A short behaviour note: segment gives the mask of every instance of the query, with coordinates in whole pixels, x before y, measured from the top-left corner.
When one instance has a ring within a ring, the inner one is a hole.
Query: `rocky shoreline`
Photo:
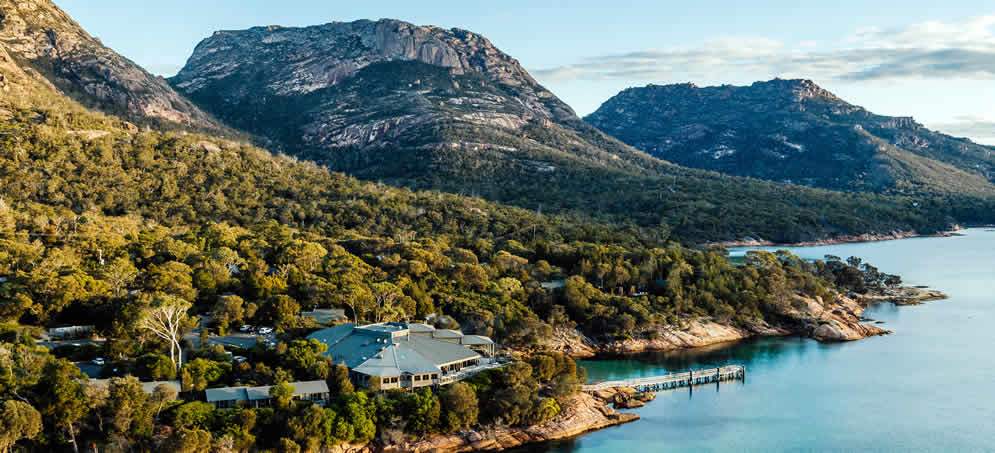
[[[870,303],[889,302],[899,305],[916,305],[928,301],[946,299],[946,295],[939,291],[923,288],[902,287],[868,294],[844,296],[840,295],[834,300],[827,303],[822,300],[796,296],[790,302],[790,307],[783,315],[784,320],[777,325],[771,325],[763,321],[741,327],[727,325],[705,317],[682,321],[680,326],[665,325],[655,328],[652,338],[637,338],[622,340],[601,340],[588,337],[575,329],[557,329],[549,347],[578,359],[600,356],[625,355],[647,352],[660,352],[703,347],[738,341],[750,338],[797,335],[825,342],[853,341],[873,336],[893,333],[868,322],[862,315]]]
[[[898,288],[891,288],[878,292],[854,296],[860,303],[866,306],[874,303],[885,302],[889,302],[899,306],[918,305],[931,301],[948,299],[948,296],[940,291],[922,287],[902,287]]]
[[[399,445],[383,448],[382,452],[439,452],[499,451],[528,444],[571,438],[587,432],[638,420],[640,416],[630,413],[619,413],[607,405],[611,402],[586,393],[577,393],[564,400],[561,405],[563,412],[551,421],[538,425],[526,427],[509,427],[489,426],[448,435],[435,436]]]

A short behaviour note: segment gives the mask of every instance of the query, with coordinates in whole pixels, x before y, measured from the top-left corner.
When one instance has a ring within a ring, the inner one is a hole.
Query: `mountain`
[[[992,148],[929,130],[911,118],[881,116],[846,102],[808,80],[775,80],[744,86],[697,87],[691,83],[626,89],[607,101],[595,112],[585,118],[587,122],[623,141],[654,156],[682,165],[738,175],[840,190],[858,190],[889,193],[954,193],[972,196],[989,196],[995,192],[995,159]]]
[[[575,160],[578,155],[603,167],[640,169],[627,161],[646,161],[644,155],[620,144],[608,152],[591,145],[589,136],[601,135],[581,121],[568,106],[535,81],[516,60],[496,48],[484,37],[464,30],[417,26],[388,18],[376,22],[365,20],[300,28],[271,26],[239,31],[219,31],[199,44],[183,69],[170,81],[175,87],[231,125],[271,139],[268,144],[362,176],[382,178],[410,175],[415,168],[430,173],[434,168],[452,165],[452,154],[471,154],[478,158],[492,154],[505,163],[523,167],[535,175],[556,169],[550,160]],[[549,144],[533,136],[553,134],[576,145],[571,155],[542,147]],[[408,150],[402,155],[396,148]]]
[[[9,58],[21,63],[22,68],[37,79],[49,84],[87,107],[113,114],[140,124],[153,123],[157,125],[210,130],[222,129],[217,121],[172,89],[164,79],[152,75],[133,62],[114,52],[84,30],[70,17],[49,0],[0,0],[0,42],[5,48]]]
[[[734,177],[673,165],[619,142],[578,118],[568,106],[534,80],[516,61],[478,33],[384,20],[319,25],[301,28],[270,26],[238,31],[219,31],[198,44],[185,67],[169,82],[180,92],[228,124],[260,137],[264,146],[362,178],[418,189],[433,189],[473,196],[544,212],[576,216],[652,229],[687,242],[739,239],[745,237],[795,241],[869,232],[941,229],[953,220],[979,216],[976,204],[947,199],[934,200],[846,194]]]

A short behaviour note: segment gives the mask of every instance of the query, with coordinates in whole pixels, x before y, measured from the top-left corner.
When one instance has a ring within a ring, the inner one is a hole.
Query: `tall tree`
[[[157,337],[165,341],[170,346],[170,359],[179,371],[182,366],[182,348],[180,342],[183,328],[188,317],[187,312],[191,305],[183,299],[172,296],[162,295],[156,297],[151,306],[144,311],[138,325],[142,328],[151,332]]]
[[[114,295],[118,297],[123,296],[129,284],[131,284],[139,274],[138,270],[134,265],[131,260],[126,257],[121,257],[116,259],[107,265],[101,268],[101,273],[105,281],[110,284]]]
[[[463,382],[458,382],[450,385],[440,393],[439,397],[444,415],[442,419],[442,426],[445,431],[451,433],[463,428],[475,425],[478,419],[478,400],[476,394],[471,386]]]
[[[41,398],[41,412],[52,426],[63,429],[68,436],[75,452],[79,451],[76,439],[78,432],[78,423],[87,413],[86,399],[80,380],[84,377],[76,365],[64,359],[60,359],[52,362],[46,367],[42,379],[39,383]]]
[[[7,400],[0,407],[0,453],[9,453],[18,441],[24,439],[32,439],[38,435],[42,429],[41,415],[31,405],[21,401]]]
[[[378,323],[383,322],[384,318],[391,310],[395,301],[396,301],[403,295],[399,288],[393,284],[388,282],[379,282],[371,285],[371,292],[373,297],[375,314],[374,321]]]

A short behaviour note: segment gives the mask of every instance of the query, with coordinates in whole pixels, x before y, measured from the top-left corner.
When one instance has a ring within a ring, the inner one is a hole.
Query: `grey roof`
[[[461,340],[461,344],[466,345],[482,345],[495,344],[489,337],[476,335],[465,335]]]
[[[470,359],[479,358],[479,354],[459,344],[446,342],[417,336],[410,336],[408,341],[419,353],[437,365],[443,365]]]
[[[330,391],[325,380],[315,380],[313,381],[303,381],[292,383],[295,389],[295,395],[311,394],[318,393],[327,393]]]
[[[206,402],[230,401],[250,401],[265,400],[270,398],[269,392],[272,386],[259,386],[255,387],[230,387],[210,389],[205,389]],[[294,396],[300,396],[305,394],[324,393],[329,393],[329,389],[325,381],[302,381],[290,383],[294,388]]]
[[[405,324],[397,323],[385,323],[381,324],[373,324],[355,327],[355,333],[364,333],[377,335],[390,336],[401,333],[406,332],[408,329]]]
[[[462,333],[458,331],[449,329],[440,329],[433,332],[433,337],[438,338],[457,338],[464,337]]]
[[[205,392],[206,402],[229,401],[243,401],[248,400],[246,389],[249,387],[224,387],[226,388],[206,389]]]
[[[433,326],[427,324],[419,323],[408,323],[408,327],[411,332],[432,332],[436,330]]]
[[[539,283],[543,289],[549,290],[561,288],[565,287],[565,280],[551,280],[553,281]]]
[[[325,344],[330,348],[343,339],[349,336],[353,331],[356,324],[352,323],[347,323],[317,331],[306,337],[309,339],[315,339]]]
[[[389,339],[366,335],[355,335],[347,334],[340,336],[342,332],[332,332],[330,337],[326,337],[322,330],[311,334],[308,338],[313,338],[328,345],[328,349],[325,354],[332,358],[334,363],[339,364],[343,363],[351,369],[374,357],[384,349],[391,344]]]
[[[398,376],[403,373],[424,374],[439,372],[441,366],[457,362],[479,358],[479,354],[467,348],[464,344],[473,345],[493,344],[489,338],[475,335],[464,337],[461,332],[453,330],[436,330],[425,324],[412,324],[390,323],[359,326],[350,323],[314,332],[308,338],[315,339],[327,345],[328,349],[325,353],[336,364],[344,363],[351,370],[369,375],[382,376]],[[461,339],[462,344],[443,341],[437,338]],[[433,332],[433,338],[412,334],[420,332]]]
[[[401,341],[388,347],[372,358],[357,366],[354,370],[368,375],[383,376],[398,376],[406,372],[412,374],[424,374],[437,373],[442,370],[417,350],[405,342]]]

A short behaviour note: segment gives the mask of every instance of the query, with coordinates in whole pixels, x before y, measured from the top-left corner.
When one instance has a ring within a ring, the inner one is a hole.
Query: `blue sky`
[[[936,2],[919,0],[806,2],[802,1],[585,1],[385,1],[347,2],[336,0],[171,0],[165,3],[125,0],[55,0],[58,4],[101,41],[159,75],[175,74],[199,41],[218,29],[240,29],[258,25],[300,26],[358,19],[396,18],[418,24],[463,28],[480,33],[515,58],[541,82],[584,116],[623,88],[651,83],[745,84],[778,76],[809,78],[847,100],[884,115],[911,115],[931,128],[995,145],[995,4],[989,1]]]

